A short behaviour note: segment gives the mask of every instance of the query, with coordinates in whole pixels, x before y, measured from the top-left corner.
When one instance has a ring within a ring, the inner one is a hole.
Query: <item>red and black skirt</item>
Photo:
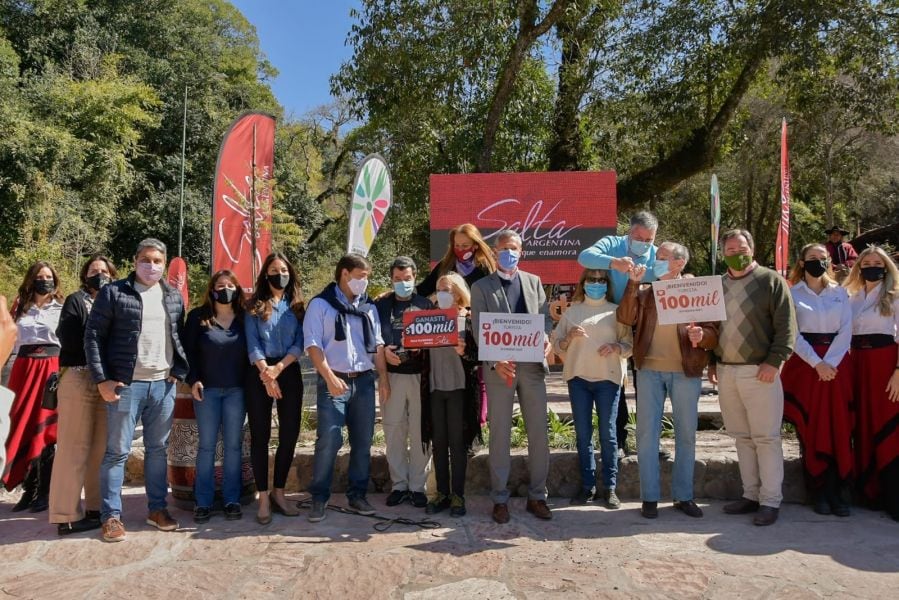
[[[58,348],[52,345],[44,350],[22,348],[15,360],[11,371],[8,386],[15,396],[10,413],[10,432],[5,444],[7,463],[6,470],[2,477],[2,482],[7,490],[12,490],[23,481],[32,460],[40,456],[45,447],[55,444],[57,440],[57,411],[42,408],[42,403],[46,381],[51,373],[58,371]]]
[[[831,381],[820,381],[816,370],[795,353],[783,367],[781,378],[784,392],[784,419],[795,426],[802,448],[803,467],[814,485],[820,485],[827,470],[833,468],[841,481],[852,478],[854,467],[852,436],[854,425],[852,359],[848,352],[837,367],[837,376]],[[804,334],[819,357],[824,357],[834,336],[830,334]]]
[[[896,368],[899,347],[889,335],[870,335],[866,336],[853,336],[853,347],[852,352],[858,423],[855,434],[857,474],[857,483],[866,499],[876,503],[881,501],[881,475],[887,468],[891,468],[899,459],[899,402],[891,402],[886,391],[886,387]]]

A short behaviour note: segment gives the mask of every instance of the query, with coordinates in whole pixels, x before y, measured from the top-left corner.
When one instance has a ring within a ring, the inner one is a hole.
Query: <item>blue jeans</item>
[[[588,381],[578,377],[568,380],[568,387],[576,435],[576,439],[583,489],[589,491],[593,491],[596,483],[596,465],[593,440],[593,416],[594,406],[599,418],[599,430],[601,453],[602,479],[605,489],[611,489],[616,486],[617,466],[617,445],[616,422],[619,401],[620,385],[607,380],[599,381]]]
[[[198,452],[196,462],[195,496],[196,506],[209,508],[213,506],[215,488],[214,475],[215,454],[219,431],[221,427],[224,453],[223,460],[222,500],[225,505],[240,502],[243,429],[246,414],[243,387],[232,387],[230,388],[204,388],[203,402],[193,401],[199,435]]]
[[[660,498],[659,453],[659,441],[665,398],[669,395],[672,403],[675,438],[675,457],[672,478],[672,496],[674,501],[693,500],[693,478],[695,454],[695,437],[698,419],[698,398],[701,391],[701,377],[687,377],[681,372],[664,372],[640,368],[637,372],[637,387],[639,391],[637,401],[637,438],[641,499],[646,502],[657,502]]]
[[[121,391],[119,400],[107,404],[107,447],[100,469],[100,486],[102,497],[101,518],[104,522],[111,517],[120,518],[122,507],[121,492],[124,480],[125,465],[131,449],[136,424],[139,418],[143,425],[143,438],[145,450],[144,469],[145,486],[149,512],[166,508],[166,498],[168,490],[166,455],[174,408],[176,385],[165,380],[153,381],[135,381]]]
[[[343,379],[349,390],[342,395],[335,397],[330,394],[323,378],[318,375],[317,390],[317,435],[314,458],[313,477],[309,490],[314,500],[327,502],[330,496],[336,458],[343,442],[341,429],[346,425],[351,448],[348,475],[349,483],[346,494],[349,499],[365,497],[369,484],[371,447],[375,417],[375,373],[371,371],[356,377]]]

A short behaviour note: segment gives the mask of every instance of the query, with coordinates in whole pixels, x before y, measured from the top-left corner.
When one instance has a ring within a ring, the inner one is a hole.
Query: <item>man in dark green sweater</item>
[[[714,350],[718,360],[719,401],[726,432],[735,439],[743,488],[743,499],[723,507],[728,514],[757,513],[754,518],[754,525],[770,525],[776,521],[782,497],[783,457],[781,438],[781,424],[783,412],[783,391],[779,375],[779,369],[792,353],[796,335],[795,312],[786,280],[774,271],[758,265],[753,259],[754,245],[749,231],[734,229],[722,235],[725,264],[729,267],[723,283],[727,319],[721,323],[718,347]]]

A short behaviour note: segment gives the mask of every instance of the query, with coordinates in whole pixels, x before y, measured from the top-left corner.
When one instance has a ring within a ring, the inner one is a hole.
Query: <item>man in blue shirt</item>
[[[619,304],[627,286],[630,273],[641,266],[646,268],[643,281],[648,283],[657,279],[655,264],[656,247],[653,243],[658,229],[658,221],[655,216],[646,211],[639,211],[631,217],[628,235],[618,236],[606,236],[580,253],[578,261],[583,268],[608,270],[614,303]],[[626,453],[628,409],[623,392],[620,398],[616,426],[620,457]],[[633,364],[629,361],[632,369]]]
[[[365,293],[371,268],[370,263],[361,255],[349,254],[341,258],[335,269],[334,281],[309,303],[303,323],[304,346],[318,373],[317,396],[317,436],[314,459],[313,478],[309,488],[314,503],[307,520],[315,522],[323,521],[330,494],[336,457],[342,444],[342,427],[346,425],[351,446],[347,495],[350,507],[363,515],[371,515],[376,512],[366,499],[370,470],[370,454],[375,418],[375,378],[382,405],[390,395],[383,341],[377,311]]]

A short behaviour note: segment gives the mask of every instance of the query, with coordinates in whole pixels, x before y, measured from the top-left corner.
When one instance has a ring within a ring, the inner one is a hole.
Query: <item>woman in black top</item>
[[[438,279],[449,272],[456,272],[462,276],[469,288],[478,280],[496,270],[496,264],[493,251],[485,241],[477,228],[472,224],[466,223],[450,230],[448,248],[444,256],[423,281],[417,287],[418,294],[422,296],[432,296],[435,292]]]
[[[242,513],[240,503],[241,477],[241,453],[245,415],[244,385],[248,361],[240,283],[232,271],[222,270],[214,274],[209,281],[203,305],[192,310],[187,317],[183,341],[190,368],[186,382],[191,385],[199,436],[199,444],[196,467],[194,522],[208,523],[215,493],[214,476],[215,448],[220,427],[224,448],[222,494],[225,517],[229,520],[241,519]]]

